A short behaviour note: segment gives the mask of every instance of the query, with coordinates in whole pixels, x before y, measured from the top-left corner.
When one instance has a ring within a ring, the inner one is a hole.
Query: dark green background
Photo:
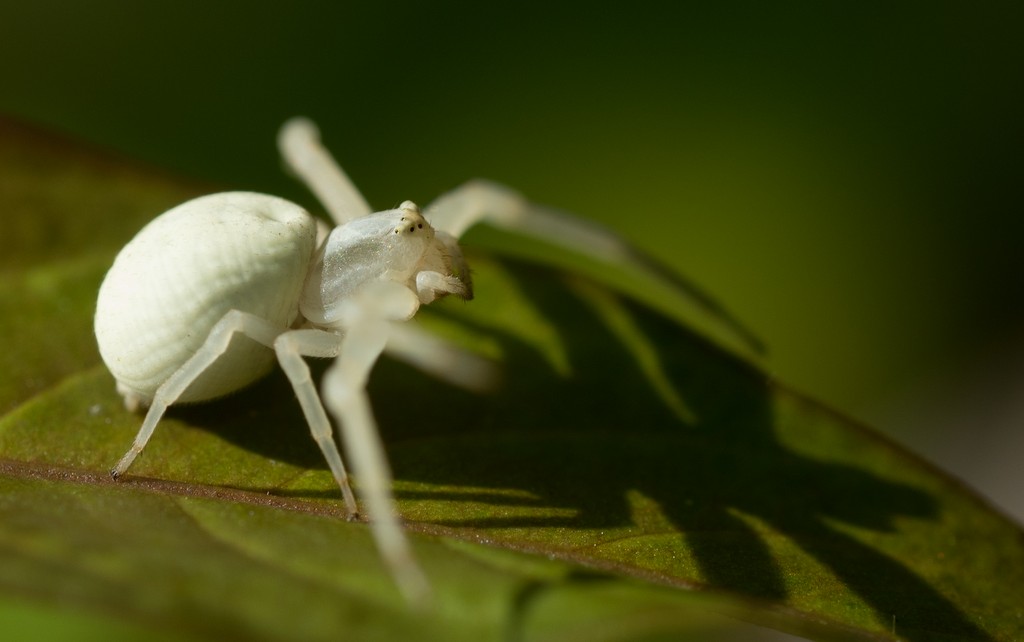
[[[384,208],[408,198],[422,202],[470,177],[483,176],[515,186],[533,198],[606,222],[716,293],[770,344],[772,374],[904,439],[968,476],[1008,507],[1021,504],[1000,454],[1018,452],[1013,385],[1024,378],[1024,313],[1019,120],[1023,21],[1019,3],[774,3],[628,4],[219,2],[197,9],[179,2],[37,2],[0,5],[0,110],[226,186],[274,192],[310,203],[312,199],[281,173],[272,138],[281,121],[300,112],[318,120],[329,144],[374,205]]]

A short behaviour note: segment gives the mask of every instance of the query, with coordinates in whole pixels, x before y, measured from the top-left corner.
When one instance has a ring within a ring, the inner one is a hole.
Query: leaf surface
[[[400,508],[437,595],[429,613],[410,612],[382,570],[364,524],[344,522],[333,480],[310,437],[287,382],[280,373],[219,402],[173,409],[123,483],[110,482],[105,472],[127,448],[141,420],[124,410],[95,348],[90,324],[96,290],[117,249],[156,213],[208,189],[8,123],[0,123],[0,213],[0,327],[5,345],[0,364],[0,589],[13,608],[67,608],[87,618],[117,616],[137,625],[175,636],[226,639],[334,639],[343,631],[353,639],[635,639],[667,633],[701,637],[725,615],[819,639],[1010,640],[1024,636],[1024,537],[1019,529],[954,480],[866,429],[773,382],[756,365],[721,350],[679,321],[589,279],[469,249],[478,299],[468,303],[445,300],[424,310],[414,322],[501,361],[504,384],[486,396],[463,392],[386,359],[374,370],[369,391],[394,468]]]

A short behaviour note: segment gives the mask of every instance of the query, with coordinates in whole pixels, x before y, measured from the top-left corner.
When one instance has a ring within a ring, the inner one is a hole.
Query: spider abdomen
[[[231,192],[200,197],[169,210],[146,226],[119,254],[100,288],[94,325],[101,354],[129,404],[149,402],[158,387],[202,345],[214,325],[231,309],[251,313],[284,329],[296,320],[300,294],[316,241],[316,221],[299,206],[274,196],[242,192]],[[227,351],[182,394],[179,401],[200,401],[228,394],[258,379],[274,364],[274,352],[243,336],[234,336]]]

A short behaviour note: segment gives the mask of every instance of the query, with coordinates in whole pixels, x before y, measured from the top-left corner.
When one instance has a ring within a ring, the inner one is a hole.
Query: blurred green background
[[[284,118],[303,113],[319,121],[327,142],[374,205],[383,208],[409,198],[421,203],[470,177],[483,176],[514,186],[537,200],[603,221],[676,267],[715,294],[769,344],[771,374],[895,436],[968,478],[1004,507],[1023,515],[1022,478],[1011,458],[1024,447],[1024,300],[1018,292],[1024,269],[1024,222],[1019,214],[1024,11],[1020,2],[986,3],[600,3],[232,2],[197,3],[34,0],[0,4],[0,110],[173,170],[237,188],[268,191],[309,203],[313,200],[280,171],[273,136]]]

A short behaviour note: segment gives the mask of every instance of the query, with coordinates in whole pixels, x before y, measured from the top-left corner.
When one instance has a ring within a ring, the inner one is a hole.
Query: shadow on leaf
[[[409,386],[424,403],[415,423],[391,403],[374,406],[390,440],[428,440],[394,456],[398,476],[439,485],[518,490],[559,515],[505,515],[517,500],[502,502],[492,516],[431,520],[444,525],[501,532],[519,528],[588,530],[629,529],[625,537],[664,539],[666,528],[679,534],[661,553],[668,574],[675,573],[671,559],[688,548],[704,584],[760,599],[784,602],[790,594],[786,577],[762,533],[773,529],[826,567],[886,624],[898,613],[901,634],[908,639],[933,639],[936,633],[954,638],[988,639],[942,595],[893,556],[834,527],[834,522],[879,532],[891,532],[898,518],[936,519],[937,502],[923,490],[884,479],[851,465],[810,459],[784,446],[778,438],[771,390],[762,373],[724,355],[651,310],[624,303],[586,285],[562,282],[545,272],[516,265],[510,269],[533,304],[555,326],[572,365],[569,377],[557,374],[532,346],[507,333],[500,335],[507,375],[506,386],[493,397],[460,399],[449,407],[428,400],[450,398],[439,386],[389,363],[387,385]],[[678,405],[660,389],[666,382],[692,415],[690,422],[680,416]],[[652,517],[629,498],[637,494],[655,504]],[[655,346],[656,364],[644,356],[643,345]],[[584,560],[590,553],[577,544],[574,554]],[[596,558],[606,552],[597,538]],[[479,495],[472,501],[494,501]]]
[[[937,519],[937,501],[921,489],[888,480],[850,464],[810,459],[780,442],[772,389],[761,372],[718,351],[668,319],[584,283],[563,280],[546,271],[515,263],[502,264],[528,301],[554,328],[569,360],[570,373],[559,373],[533,343],[514,333],[464,319],[457,306],[432,312],[496,338],[503,354],[504,386],[493,394],[481,396],[460,391],[385,358],[374,371],[370,387],[373,406],[398,479],[403,482],[398,495],[411,519],[538,550],[558,550],[563,557],[627,572],[641,571],[681,584],[696,582],[760,600],[786,602],[793,592],[790,582],[835,581],[807,576],[781,565],[765,532],[774,532],[823,566],[872,611],[882,626],[898,615],[899,632],[905,639],[990,639],[923,578],[890,553],[836,527],[836,522],[877,533],[891,533],[898,518]],[[176,412],[233,442],[277,460],[315,468],[325,468],[311,439],[282,437],[282,430],[303,432],[305,423],[279,372],[256,387],[222,403]],[[249,414],[260,413],[259,425],[279,427],[253,431]],[[333,487],[323,493],[300,491],[302,497],[335,497]]]

